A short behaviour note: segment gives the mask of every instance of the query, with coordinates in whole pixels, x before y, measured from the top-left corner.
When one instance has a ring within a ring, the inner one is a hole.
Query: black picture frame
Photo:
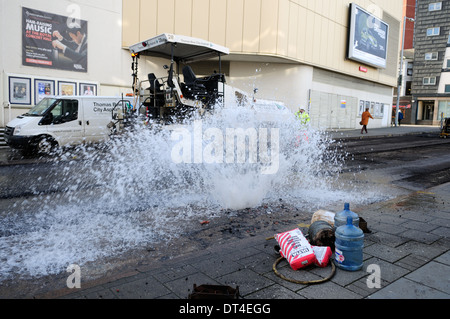
[[[8,83],[9,89],[9,103],[16,105],[31,105],[31,78],[13,76],[9,76]]]

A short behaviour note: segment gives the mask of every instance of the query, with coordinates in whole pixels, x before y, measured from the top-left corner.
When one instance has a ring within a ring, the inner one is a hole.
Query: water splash
[[[66,164],[55,176],[56,193],[40,194],[11,206],[10,210],[0,216],[0,281],[13,275],[38,276],[63,272],[70,263],[82,264],[122,253],[164,238],[176,237],[185,232],[184,222],[198,217],[199,212],[213,217],[223,209],[243,209],[282,199],[288,203],[311,210],[339,201],[359,201],[361,196],[342,187],[338,177],[344,163],[342,155],[330,147],[334,142],[325,132],[307,127],[301,127],[293,115],[262,121],[251,107],[234,107],[215,110],[214,116],[207,116],[185,123],[181,131],[191,139],[191,148],[181,148],[184,154],[174,151],[180,144],[180,135],[174,135],[175,128],[138,125],[125,135],[112,139],[101,148],[83,146],[71,151],[62,151],[57,154],[58,161]],[[233,157],[227,161],[226,136],[229,128],[240,128],[257,134],[258,142],[255,149],[250,149],[251,136],[245,136],[245,148],[240,150],[235,143]],[[269,164],[277,164],[273,174],[262,174]],[[238,152],[242,150],[245,160],[238,160]],[[215,132],[214,138],[204,132]],[[174,154],[186,159],[183,163]],[[206,156],[213,156],[217,161],[210,160]],[[269,139],[278,135],[278,139]]]

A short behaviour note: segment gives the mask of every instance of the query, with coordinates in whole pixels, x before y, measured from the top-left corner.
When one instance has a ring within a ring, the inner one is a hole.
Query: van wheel
[[[37,154],[48,154],[52,152],[55,148],[57,144],[55,140],[49,137],[42,137],[37,142],[35,150]]]

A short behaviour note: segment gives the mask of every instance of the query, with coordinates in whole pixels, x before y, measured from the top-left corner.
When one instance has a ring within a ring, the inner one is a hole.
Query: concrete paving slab
[[[425,232],[430,232],[435,229],[439,227],[438,225],[435,225],[431,223],[426,223],[415,221],[409,221],[401,225],[404,227],[415,230]]]
[[[409,270],[413,271],[417,269],[425,264],[430,261],[430,259],[422,256],[416,255],[409,255],[404,258],[394,263],[396,265]]]
[[[264,289],[248,295],[247,294],[246,299],[291,299],[289,300],[298,299],[306,299],[305,297],[298,294],[280,285],[276,284],[273,285]]]
[[[184,278],[190,275],[198,272],[198,270],[192,266],[188,264],[184,265],[172,265],[169,267],[165,267],[165,271],[161,272],[154,276],[161,282],[164,283],[177,279],[182,278]]]
[[[191,265],[211,278],[216,278],[239,270],[244,267],[240,264],[231,260],[227,260],[224,256],[216,256],[205,260],[201,260],[196,262]]]
[[[409,255],[409,252],[406,251],[398,247],[394,248],[389,246],[379,244],[375,244],[368,247],[364,247],[364,251],[365,253],[392,263],[393,263]]]
[[[435,259],[435,261],[448,265],[450,265],[450,252],[447,252],[443,254]]]
[[[408,238],[416,241],[425,243],[426,244],[431,244],[441,238],[441,236],[435,234],[427,233],[423,231],[413,230],[409,230],[404,232],[400,235],[404,238]]]
[[[235,288],[238,285],[241,295],[245,297],[247,295],[253,293],[262,289],[269,286],[273,285],[273,281],[272,281],[267,278],[256,273],[249,269],[242,269],[242,270],[217,278],[217,279],[221,284]]]
[[[326,282],[319,285],[311,285],[299,291],[298,294],[308,299],[361,299],[362,296],[343,287],[331,281]]]
[[[162,284],[153,278],[144,278],[142,279],[133,281],[117,285],[112,285],[110,289],[114,295],[118,298],[123,299],[151,299],[163,296],[172,292]]]
[[[436,243],[429,245],[415,241],[412,240],[397,248],[400,249],[404,251],[409,252],[413,257],[418,256],[424,257],[424,260],[429,261],[434,258],[440,255],[447,250],[445,249],[447,248],[440,246],[442,245],[436,245]]]
[[[376,257],[373,257],[364,263],[365,265],[369,265],[373,264],[378,266],[380,267],[381,277],[382,280],[390,283],[397,280],[402,277],[409,273],[409,270],[405,269],[401,267],[385,261]]]
[[[443,237],[450,237],[450,228],[448,227],[438,227],[430,232],[431,234],[436,235],[442,238]]]
[[[449,299],[450,295],[445,293],[421,284],[417,282],[405,278],[401,278],[395,282],[367,297],[369,299]]]
[[[433,288],[443,292],[450,295],[450,266],[433,261],[427,264],[413,272],[404,277],[405,278],[416,282],[421,285]]]
[[[368,274],[366,271],[368,263],[365,261],[361,270],[355,271],[348,271],[337,268],[335,276],[331,279],[331,281],[343,287],[344,287],[358,280],[367,276]]]
[[[182,278],[177,279],[163,284],[180,299],[187,299],[193,291],[193,285],[196,284],[197,286],[204,285],[220,285],[219,282],[209,277],[202,273],[194,273]]]
[[[381,244],[390,246],[391,247],[397,247],[404,244],[410,240],[408,238],[404,238],[400,236],[390,234],[379,231],[379,232],[371,234],[367,237],[373,242]]]

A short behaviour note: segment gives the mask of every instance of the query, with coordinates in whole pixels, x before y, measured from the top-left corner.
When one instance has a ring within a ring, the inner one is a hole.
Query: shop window
[[[439,101],[438,112],[438,120],[440,120],[443,118],[450,117],[450,100],[446,100],[448,101]]]

